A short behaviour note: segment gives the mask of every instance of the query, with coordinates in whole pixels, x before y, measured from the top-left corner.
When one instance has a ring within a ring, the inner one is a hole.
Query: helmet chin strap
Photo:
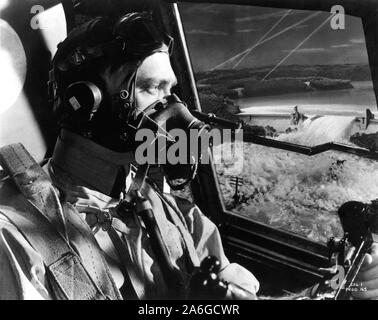
[[[163,44],[161,48],[154,50],[147,55],[142,59],[137,62],[135,69],[131,76],[128,84],[127,85],[128,90],[122,89],[118,94],[118,95],[122,102],[124,110],[127,110],[127,114],[126,118],[128,126],[136,130],[138,128],[134,125],[137,120],[136,112],[138,108],[137,103],[135,99],[136,93],[136,83],[137,75],[139,68],[143,62],[145,58],[155,53],[159,52],[163,52],[169,54],[169,48],[167,45]]]
[[[119,139],[125,142],[130,142],[129,140],[137,128],[135,123],[136,117],[136,110],[135,89],[136,77],[137,69],[130,78],[128,85],[126,85],[127,89],[122,89],[111,97],[112,103],[115,107],[117,117],[121,124],[120,126]]]

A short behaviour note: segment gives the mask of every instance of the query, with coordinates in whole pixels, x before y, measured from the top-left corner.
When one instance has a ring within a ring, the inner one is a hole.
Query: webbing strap
[[[142,276],[136,271],[135,265],[133,265],[127,241],[123,241],[117,233],[117,232],[112,225],[108,231],[109,236],[116,250],[121,261],[126,287],[127,285],[127,294],[125,298],[130,299],[145,299],[146,295]]]
[[[63,245],[62,241],[58,240],[55,230],[52,229],[46,221],[41,221],[40,215],[30,212],[25,212],[10,210],[7,208],[0,208],[0,212],[6,216],[18,229],[28,241],[33,248],[43,257],[50,283],[52,289],[56,299],[72,299],[76,300],[99,299],[105,299],[105,297],[89,277],[79,258],[67,245]],[[3,230],[8,236],[12,236],[11,231]],[[36,230],[32,235],[29,230]]]
[[[5,146],[0,149],[0,163],[16,184],[18,188],[28,201],[44,215],[57,230],[60,235],[65,239],[67,239],[66,228],[59,200],[48,176],[28,152],[21,143]]]
[[[167,212],[172,222],[175,224],[179,231],[185,244],[185,248],[190,265],[188,267],[192,271],[194,267],[198,267],[200,263],[197,253],[194,247],[193,241],[189,234],[187,225],[186,224],[185,219],[176,204],[163,193],[161,191],[151,179],[148,179],[148,182],[155,191],[165,205],[171,207],[172,211],[167,208],[166,212]]]
[[[56,193],[48,176],[20,143],[0,148],[0,164],[9,174],[25,197],[19,197],[17,209],[7,206],[0,207],[0,211],[15,225],[31,245],[42,257],[48,273],[51,286],[57,299],[73,299],[77,300],[98,299],[122,299],[110,276],[108,270],[104,270],[104,264],[96,263],[98,273],[105,276],[93,278],[84,266],[82,260],[68,242],[62,209]],[[84,221],[73,226],[78,230],[83,228]],[[100,249],[92,245],[91,249],[95,251]],[[29,208],[26,210],[20,210],[20,208]],[[79,231],[77,237],[81,236]]]

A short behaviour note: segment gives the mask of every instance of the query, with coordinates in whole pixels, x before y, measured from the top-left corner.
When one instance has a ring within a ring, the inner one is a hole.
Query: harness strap
[[[200,263],[197,253],[194,247],[193,241],[189,233],[188,227],[182,214],[176,204],[157,187],[153,180],[147,179],[149,184],[155,191],[160,198],[163,204],[171,208],[171,210],[166,209],[172,222],[175,224],[179,231],[185,244],[185,248],[188,259],[190,265],[188,266],[191,271],[193,271],[195,267],[199,267]]]
[[[125,275],[125,283],[126,287],[125,298],[132,299],[144,299],[146,295],[142,276],[137,272],[135,266],[132,262],[129,245],[127,245],[128,241],[123,241],[116,231],[112,225],[108,231],[109,236],[115,248],[120,259],[123,270],[123,274]]]
[[[0,148],[0,163],[14,181],[24,197],[19,197],[16,209],[11,206],[1,206],[0,210],[18,229],[37,252],[42,256],[47,272],[51,287],[57,299],[73,299],[77,300],[100,299],[122,299],[122,298],[111,277],[109,271],[103,261],[101,252],[94,239],[86,240],[86,242],[91,241],[90,246],[100,259],[92,268],[92,276],[84,266],[83,260],[71,246],[68,239],[64,216],[56,191],[53,187],[49,177],[21,144],[16,144]],[[68,222],[78,231],[75,235],[80,239],[88,236],[84,221],[75,216],[75,212],[70,214]],[[81,243],[74,239],[74,245]],[[84,250],[77,248],[79,252]]]
[[[51,183],[50,179],[47,175],[31,156],[21,143],[5,146],[0,149],[0,163],[5,170],[16,184],[19,190],[32,205],[34,207],[38,209],[41,213],[57,230],[61,237],[67,239],[65,222],[57,194]]]

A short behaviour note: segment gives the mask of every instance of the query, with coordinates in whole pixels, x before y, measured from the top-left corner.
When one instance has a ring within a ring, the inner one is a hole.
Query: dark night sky
[[[195,71],[209,70],[227,59],[252,46],[283,16],[287,13],[286,9],[251,7],[234,5],[204,4],[180,4],[180,10],[189,48]],[[361,19],[346,15],[344,30],[333,30],[329,22],[300,47],[284,64],[328,64],[367,63],[367,57]],[[263,44],[254,49],[237,68],[257,67],[277,64],[281,60],[323,22],[331,13],[322,12],[318,15],[298,25],[294,28]],[[315,12],[307,11],[292,10],[268,36],[269,37],[290,26],[299,22]],[[239,60],[237,59],[223,67],[230,68]]]

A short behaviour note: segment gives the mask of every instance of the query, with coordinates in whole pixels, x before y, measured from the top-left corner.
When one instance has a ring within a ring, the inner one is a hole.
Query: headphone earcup
[[[96,112],[100,105],[103,99],[103,94],[99,87],[93,83],[88,81],[80,81],[70,84],[65,91],[64,96],[64,104],[68,113],[76,118],[79,122],[83,122],[90,121]]]

